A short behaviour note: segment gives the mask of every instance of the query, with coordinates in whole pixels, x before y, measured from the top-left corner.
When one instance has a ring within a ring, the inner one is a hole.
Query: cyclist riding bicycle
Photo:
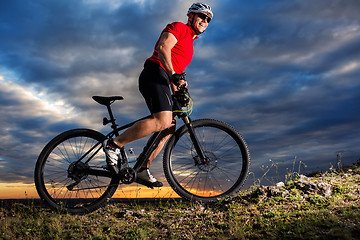
[[[131,142],[159,131],[166,130],[162,132],[161,140],[146,162],[142,166],[141,170],[137,175],[137,182],[152,187],[160,187],[164,185],[151,175],[149,168],[150,164],[160,152],[167,141],[175,131],[175,122],[172,111],[173,107],[172,96],[178,89],[179,85],[188,84],[184,79],[184,70],[190,64],[193,54],[193,42],[198,36],[204,32],[213,16],[211,8],[209,5],[202,3],[193,3],[187,12],[188,20],[187,24],[180,22],[175,22],[168,24],[162,32],[155,46],[153,55],[145,61],[144,68],[139,77],[139,89],[144,98],[151,113],[151,117],[137,122],[116,138],[107,140],[103,143],[108,165],[115,166],[120,158],[120,148]]]

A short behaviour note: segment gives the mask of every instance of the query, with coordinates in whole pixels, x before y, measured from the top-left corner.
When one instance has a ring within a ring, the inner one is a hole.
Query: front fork
[[[195,149],[197,154],[194,158],[195,165],[204,164],[206,164],[208,161],[207,157],[206,157],[203,149],[200,144],[192,124],[190,119],[189,116],[186,116],[182,118],[189,132],[189,134]]]

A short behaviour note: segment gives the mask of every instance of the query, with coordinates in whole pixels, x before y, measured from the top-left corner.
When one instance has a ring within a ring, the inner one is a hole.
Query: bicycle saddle
[[[104,105],[108,106],[114,102],[114,101],[118,100],[122,100],[125,99],[121,96],[112,96],[110,97],[96,96],[91,97],[98,103],[102,105]]]

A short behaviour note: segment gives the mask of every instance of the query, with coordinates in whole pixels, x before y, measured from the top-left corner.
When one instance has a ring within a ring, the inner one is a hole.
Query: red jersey
[[[175,73],[183,73],[185,69],[190,63],[192,59],[193,53],[193,44],[194,40],[198,38],[197,36],[193,38],[196,34],[193,29],[189,26],[183,23],[179,22],[173,22],[175,23],[168,24],[161,34],[164,32],[169,32],[173,34],[176,38],[177,42],[171,51],[171,60]],[[152,56],[146,60],[145,64],[149,61],[155,62],[159,65],[166,71],[166,70],[161,63],[159,59],[157,48],[159,43],[160,37],[157,42]]]

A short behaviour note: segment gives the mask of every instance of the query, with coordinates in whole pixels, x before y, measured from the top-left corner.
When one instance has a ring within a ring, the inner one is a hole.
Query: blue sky
[[[231,123],[241,132],[247,141],[252,155],[252,170],[259,178],[262,174],[261,166],[271,165],[270,159],[278,164],[280,175],[292,166],[294,157],[308,166],[303,171],[326,170],[337,161],[337,154],[341,152],[341,161],[346,164],[356,162],[360,156],[360,80],[360,19],[359,14],[360,0],[260,0],[246,1],[212,0],[207,2],[213,7],[214,17],[207,30],[195,43],[195,53],[191,65],[186,69],[190,90],[195,103],[192,118],[215,118]],[[137,80],[145,59],[151,55],[155,43],[166,24],[175,21],[187,22],[186,13],[192,1],[158,0],[114,1],[94,0],[72,1],[39,0],[33,1],[1,0],[0,8],[0,182],[15,182],[32,183],[34,166],[38,155],[46,143],[60,132],[77,127],[93,128],[106,132],[100,123],[105,109],[90,99],[94,95],[122,95],[126,100],[113,106],[118,119],[123,124],[149,113],[137,88]],[[161,158],[157,158],[153,167],[156,176],[161,174]]]

